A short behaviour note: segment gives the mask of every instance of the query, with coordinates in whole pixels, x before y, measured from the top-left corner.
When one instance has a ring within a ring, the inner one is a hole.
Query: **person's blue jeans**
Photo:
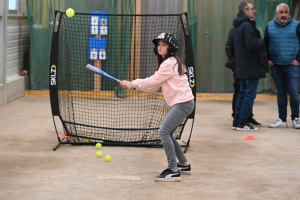
[[[168,168],[175,170],[177,169],[177,164],[176,157],[178,158],[179,164],[183,164],[187,162],[187,160],[181,148],[181,147],[177,141],[173,136],[173,133],[178,126],[182,123],[184,119],[191,114],[194,108],[194,100],[193,100],[186,102],[177,104],[173,107],[165,119],[161,126],[159,130],[159,134],[166,154],[168,163]]]
[[[234,92],[232,102],[232,115],[230,115],[234,118],[235,113],[235,109],[237,100],[239,94],[240,86],[240,79],[236,78],[235,71],[233,74],[234,80],[233,84]],[[253,118],[254,114],[253,115],[253,110],[251,114],[249,117],[249,119]]]
[[[236,104],[234,120],[234,122],[238,123],[242,125],[247,123],[252,113],[253,105],[254,105],[254,101],[256,97],[257,90],[259,79],[241,79],[240,84],[240,89]]]
[[[275,84],[277,91],[277,101],[278,107],[279,117],[282,121],[286,121],[287,117],[287,110],[288,100],[287,95],[288,93],[290,97],[290,101],[291,115],[292,120],[299,117],[299,85],[298,87],[299,81],[299,66],[293,65],[273,65],[271,68],[271,74],[275,83]]]

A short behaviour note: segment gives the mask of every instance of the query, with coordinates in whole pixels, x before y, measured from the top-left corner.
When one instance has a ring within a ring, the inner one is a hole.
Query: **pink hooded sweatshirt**
[[[171,107],[176,104],[186,102],[194,99],[191,88],[189,86],[188,78],[186,74],[180,76],[177,69],[177,61],[174,57],[170,57],[162,63],[157,71],[150,77],[143,79],[137,79],[132,81],[132,87],[140,91],[147,92],[154,92],[161,87],[163,95],[167,104]]]

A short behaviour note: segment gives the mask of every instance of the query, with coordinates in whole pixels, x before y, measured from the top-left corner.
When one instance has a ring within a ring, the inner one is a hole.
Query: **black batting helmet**
[[[178,50],[179,48],[179,44],[177,39],[170,33],[161,33],[158,37],[152,40],[152,41],[155,45],[154,52],[157,56],[158,54],[157,47],[159,39],[160,40],[162,40],[169,44],[171,46],[168,49],[168,53],[172,56],[174,56]]]

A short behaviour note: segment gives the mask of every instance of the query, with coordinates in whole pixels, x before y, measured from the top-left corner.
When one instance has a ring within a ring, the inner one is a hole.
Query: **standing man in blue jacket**
[[[261,37],[259,30],[256,28],[256,24],[254,19],[256,11],[253,5],[252,1],[242,1],[239,6],[239,11],[233,22],[234,27],[233,32],[234,46],[235,66],[235,70],[236,78],[240,79],[240,89],[237,100],[236,104],[234,120],[232,128],[241,131],[255,131],[258,129],[249,124],[249,116],[251,116],[254,102],[256,96],[259,78],[265,78],[266,74],[265,69],[260,64],[259,54],[265,47],[264,41]]]
[[[271,73],[277,90],[277,100],[279,116],[279,120],[268,126],[271,128],[288,128],[287,117],[287,109],[288,101],[287,94],[289,94],[290,98],[291,118],[293,127],[297,129],[300,128],[299,115],[299,90],[298,85],[299,81],[300,43],[300,29],[299,22],[291,18],[289,14],[289,8],[287,4],[281,3],[276,7],[276,18],[269,22],[265,30],[264,38],[266,45],[268,57],[268,63],[271,69]]]

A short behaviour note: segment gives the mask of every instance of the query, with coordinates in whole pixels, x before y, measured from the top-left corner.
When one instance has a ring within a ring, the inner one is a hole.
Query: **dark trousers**
[[[236,78],[235,73],[233,73],[234,80],[233,84],[234,92],[232,102],[232,117],[234,117],[235,113],[236,102],[239,94],[240,88],[240,83],[241,79]],[[254,116],[252,111],[251,114],[249,118],[252,118]]]
[[[287,94],[289,94],[289,100],[291,112],[291,119],[294,120],[294,119],[299,117],[299,88],[298,84],[299,80],[299,66],[291,65],[273,65],[271,68],[271,74],[275,83],[277,91],[277,101],[278,107],[279,117],[282,121],[286,121],[287,117],[287,111],[288,101]]]
[[[251,116],[253,108],[254,101],[256,97],[256,94],[259,80],[258,78],[256,79],[241,79],[240,84],[240,89],[238,97],[236,103],[236,107],[235,111],[234,122],[236,122],[240,124],[245,124],[249,121],[249,117]]]

